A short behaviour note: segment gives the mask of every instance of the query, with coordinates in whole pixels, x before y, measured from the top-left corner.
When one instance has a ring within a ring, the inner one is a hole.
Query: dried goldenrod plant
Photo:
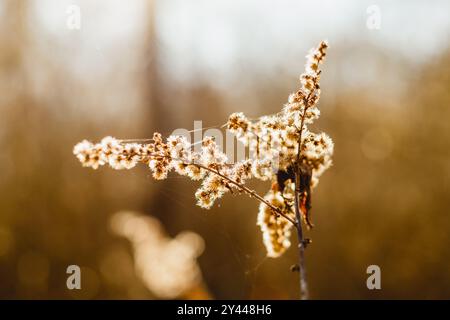
[[[307,55],[306,71],[300,76],[301,88],[290,95],[288,101],[279,113],[263,116],[253,121],[249,119],[241,112],[230,115],[225,127],[249,148],[249,157],[231,164],[225,153],[221,151],[212,137],[204,137],[201,143],[201,150],[194,151],[190,142],[184,136],[170,136],[165,141],[160,133],[155,133],[148,143],[138,143],[106,137],[99,143],[95,144],[85,140],[75,146],[73,152],[84,166],[96,169],[100,166],[107,164],[114,169],[131,169],[138,163],[143,163],[149,166],[154,178],[158,180],[165,179],[170,171],[174,171],[193,180],[201,180],[201,186],[196,192],[197,204],[203,208],[208,209],[227,192],[245,194],[260,201],[259,212],[257,222],[263,234],[263,241],[269,257],[280,257],[291,245],[290,238],[292,226],[296,229],[298,239],[299,261],[297,268],[300,274],[300,294],[305,300],[308,296],[304,258],[304,252],[309,240],[304,238],[302,224],[309,228],[313,226],[310,219],[311,199],[311,190],[317,185],[319,176],[332,164],[333,143],[330,137],[324,133],[314,133],[308,130],[308,125],[319,117],[320,112],[317,106],[320,96],[320,65],[324,60],[328,44],[324,41]],[[271,182],[271,188],[265,196],[260,195],[245,185],[252,178]]]

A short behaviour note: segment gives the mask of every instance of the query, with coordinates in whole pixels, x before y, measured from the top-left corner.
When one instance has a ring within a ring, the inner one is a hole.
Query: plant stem
[[[243,191],[249,194],[250,196],[255,198],[269,207],[275,212],[287,220],[291,223],[296,227],[297,227],[298,222],[295,221],[290,218],[279,209],[271,204],[261,196],[254,191],[241,184],[226,176],[215,170],[199,164],[191,163],[191,165],[194,165],[209,171],[219,176],[230,183],[234,185]]]
[[[308,288],[306,276],[305,258],[304,255],[306,246],[306,242],[303,236],[303,232],[301,222],[301,216],[299,203],[300,187],[300,168],[296,171],[295,178],[295,207],[296,225],[298,241],[299,277],[300,299],[307,300],[309,295],[308,292]]]
[[[219,176],[231,184],[235,185],[237,188],[246,193],[251,197],[252,197],[263,203],[267,206],[276,214],[280,215],[291,223],[297,228],[297,222],[289,217],[278,208],[271,204],[259,194],[238,182],[230,178],[223,174],[218,171],[198,163],[192,162],[186,162],[182,159],[173,158],[173,157],[162,154],[152,154],[152,156],[156,158],[160,157],[161,158],[169,158],[174,160],[183,161],[183,165],[191,165],[196,166]]]
[[[304,239],[301,220],[301,216],[299,198],[301,194],[300,192],[301,164],[301,160],[302,140],[303,130],[306,113],[309,107],[309,100],[312,94],[312,90],[304,100],[304,110],[301,119],[300,127],[299,131],[298,144],[297,159],[295,169],[295,210],[296,222],[295,226],[297,231],[298,245],[298,253],[299,279],[300,299],[305,300],[309,298],[308,286],[306,276],[305,256],[305,252],[307,241]],[[316,84],[316,80],[314,80],[314,84]]]

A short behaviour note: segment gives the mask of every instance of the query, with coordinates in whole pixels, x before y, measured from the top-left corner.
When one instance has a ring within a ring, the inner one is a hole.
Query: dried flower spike
[[[260,201],[260,205],[257,223],[262,231],[264,244],[269,257],[278,257],[290,247],[290,237],[292,226],[296,228],[299,242],[300,270],[303,296],[307,296],[303,259],[304,244],[302,222],[309,228],[313,226],[310,218],[311,198],[311,190],[317,185],[319,177],[331,166],[334,145],[330,137],[324,133],[313,133],[306,127],[320,117],[320,112],[317,107],[320,97],[320,66],[324,61],[328,44],[324,41],[307,55],[305,71],[300,77],[300,88],[290,95],[287,102],[279,113],[260,117],[255,121],[251,121],[242,112],[232,113],[226,124],[227,129],[249,148],[249,157],[230,165],[228,157],[218,148],[213,138],[204,136],[200,150],[196,152],[186,138],[179,136],[170,136],[164,141],[160,133],[155,133],[151,142],[143,144],[126,142],[107,136],[97,145],[85,140],[74,146],[73,152],[83,165],[94,169],[107,164],[114,169],[130,169],[139,163],[147,164],[156,180],[166,179],[170,170],[194,180],[201,180],[201,186],[196,192],[197,204],[203,208],[208,209],[225,194],[229,192],[246,194]],[[244,185],[251,178],[272,182],[271,188],[264,198]]]

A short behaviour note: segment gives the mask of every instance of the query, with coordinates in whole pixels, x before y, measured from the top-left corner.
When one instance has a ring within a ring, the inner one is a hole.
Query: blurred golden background
[[[449,73],[450,67],[448,1],[341,1],[276,1],[94,0],[0,0],[0,299],[151,299],[155,298],[288,299],[298,298],[297,275],[288,269],[296,260],[296,249],[277,259],[266,258],[256,218],[258,203],[246,197],[225,196],[210,212],[195,206],[195,184],[175,175],[163,182],[154,181],[145,167],[128,171],[83,169],[72,154],[73,145],[85,138],[96,141],[109,134],[119,138],[144,138],[156,131],[168,134],[177,128],[193,129],[193,120],[202,120],[204,127],[224,124],[229,113],[241,111],[253,117],[278,111],[297,86],[307,50],[327,38],[330,45],[322,76],[321,117],[313,127],[328,133],[335,141],[334,166],[324,175],[313,196],[313,220],[316,227],[306,234],[314,241],[305,252],[311,299],[358,299],[450,299],[450,146]],[[82,291],[66,289],[66,267],[73,264],[81,266]],[[373,264],[381,266],[381,290],[366,289],[366,267]],[[163,251],[136,245],[136,240],[157,238]],[[116,211],[131,210],[119,226],[128,224],[128,228],[117,227]],[[269,186],[255,182],[254,187],[263,193]],[[155,259],[167,263],[168,269],[161,270]]]

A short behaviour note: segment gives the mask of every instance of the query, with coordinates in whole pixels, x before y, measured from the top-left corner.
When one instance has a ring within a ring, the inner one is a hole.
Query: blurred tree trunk
[[[144,113],[150,125],[145,126],[143,132],[146,137],[151,138],[155,131],[161,132],[165,137],[174,127],[173,115],[171,111],[171,107],[165,98],[168,90],[165,85],[160,68],[160,44],[158,40],[156,21],[156,17],[158,13],[158,0],[150,0],[148,4],[149,20],[148,18],[147,33],[144,32],[144,42],[145,46],[144,51],[146,55],[144,58],[148,63],[143,78],[144,98],[147,103]],[[167,180],[156,183],[153,187],[154,192],[151,193],[149,198],[146,203],[144,209],[146,213],[154,215],[166,222],[172,212],[170,201],[161,201],[162,189],[174,183]]]

